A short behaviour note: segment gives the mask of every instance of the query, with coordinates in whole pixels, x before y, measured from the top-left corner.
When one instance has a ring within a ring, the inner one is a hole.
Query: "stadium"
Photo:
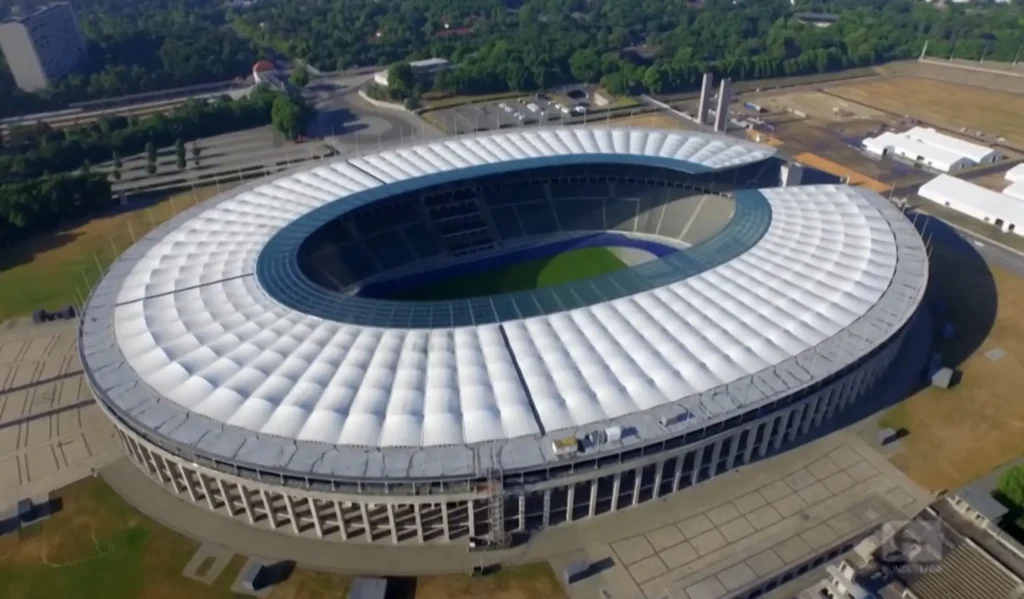
[[[682,131],[582,127],[489,132],[421,143],[308,165],[236,188],[175,217],[135,244],[112,266],[87,300],[78,345],[88,382],[134,463],[169,493],[229,517],[292,534],[353,542],[508,542],[511,537],[620,510],[669,495],[798,444],[864,397],[894,363],[926,291],[928,264],[922,238],[897,208],[871,190],[834,184],[780,186],[780,174],[789,166],[770,148],[720,135]]]

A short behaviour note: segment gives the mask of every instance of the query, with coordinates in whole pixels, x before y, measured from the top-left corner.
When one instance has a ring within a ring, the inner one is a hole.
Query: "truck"
[[[529,103],[526,108],[530,111],[535,113],[539,111],[540,109],[538,105],[534,103]]]

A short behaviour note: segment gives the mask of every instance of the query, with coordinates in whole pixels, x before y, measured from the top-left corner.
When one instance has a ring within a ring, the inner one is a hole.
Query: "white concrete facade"
[[[489,508],[492,501],[502,501],[505,531],[530,531],[573,522],[645,503],[672,494],[792,446],[858,401],[887,370],[899,352],[908,326],[848,374],[773,412],[736,423],[732,429],[687,445],[684,439],[666,443],[658,450],[631,453],[597,470],[549,472],[537,477],[541,482],[530,483],[531,473],[508,476],[499,500],[483,480],[451,485],[450,493],[420,494],[412,483],[395,483],[389,491],[360,492],[343,483],[349,489],[339,492],[336,481],[293,478],[265,472],[244,472],[236,466],[210,463],[200,464],[160,448],[129,428],[108,411],[127,455],[144,473],[180,499],[245,522],[287,534],[345,542],[403,543],[457,542],[490,532]]]

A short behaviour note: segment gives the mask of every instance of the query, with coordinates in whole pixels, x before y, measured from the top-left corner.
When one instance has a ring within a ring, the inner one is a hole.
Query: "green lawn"
[[[456,299],[542,288],[596,276],[619,270],[625,266],[609,248],[586,248],[567,252],[550,257],[520,263],[497,270],[445,280],[399,293],[394,299],[415,301]]]

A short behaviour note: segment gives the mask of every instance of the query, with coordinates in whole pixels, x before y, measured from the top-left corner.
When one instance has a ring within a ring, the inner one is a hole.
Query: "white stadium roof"
[[[688,132],[576,128],[484,134],[413,146],[305,168],[222,195],[154,231],[116,263],[90,299],[81,345],[90,383],[115,411],[175,443],[248,464],[371,475],[368,458],[338,453],[344,448],[436,448],[521,439],[518,464],[549,459],[539,441],[542,435],[630,417],[653,409],[686,407],[698,422],[723,417],[754,405],[803,380],[837,370],[887,338],[917,306],[927,273],[920,238],[894,208],[872,191],[844,186],[815,186],[761,190],[772,212],[767,232],[752,248],[718,267],[643,293],[568,311],[476,327],[403,329],[352,325],[298,312],[271,298],[253,273],[260,250],[287,224],[325,204],[369,188],[471,167],[569,155],[642,156],[711,171],[769,158],[774,150],[727,137]],[[437,467],[444,471],[468,470],[472,460],[461,455]],[[858,350],[848,343],[820,353],[843,334],[856,335]],[[794,358],[818,352],[813,365],[795,365]],[[411,456],[402,475],[414,469]]]

